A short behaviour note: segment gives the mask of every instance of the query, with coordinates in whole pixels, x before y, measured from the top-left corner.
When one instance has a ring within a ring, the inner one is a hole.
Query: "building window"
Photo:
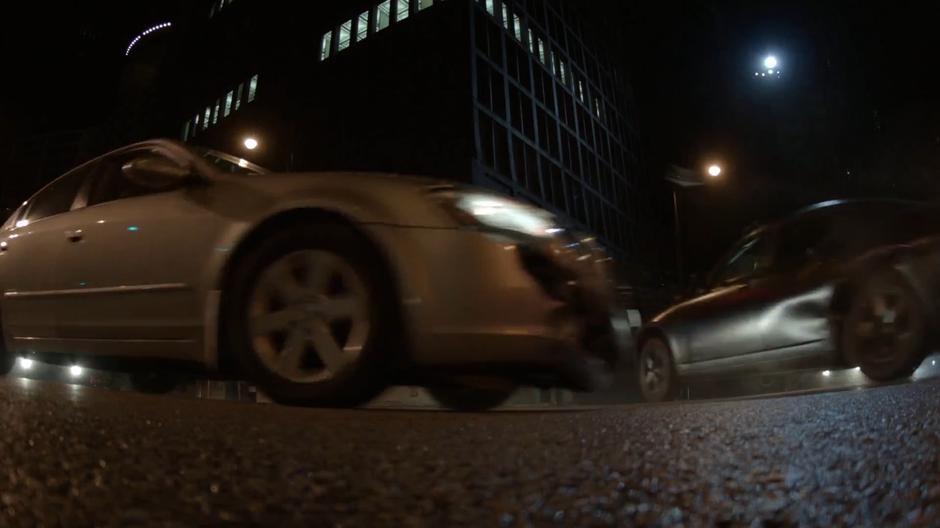
[[[379,4],[376,11],[375,30],[377,32],[386,28],[390,25],[391,17],[391,0],[386,0]]]
[[[528,45],[530,53],[535,54],[536,52],[536,38],[532,29],[530,27],[528,30]]]
[[[347,20],[341,24],[338,35],[337,42],[337,52],[340,52],[349,47],[350,43],[352,27],[352,20]]]
[[[538,53],[540,62],[544,65],[546,65],[546,58],[544,42],[541,38],[537,38],[537,43]]]
[[[421,11],[427,8],[432,6],[434,0],[418,0],[418,5],[417,3],[418,11]]]
[[[186,121],[184,124],[182,136],[183,141],[187,141],[189,137],[190,121]]]
[[[254,101],[256,96],[258,83],[258,75],[256,74],[250,79],[247,97],[247,101],[250,102]]]
[[[369,21],[369,11],[365,11],[359,15],[357,22],[357,31],[356,42],[361,42],[366,39],[368,35]]]
[[[212,111],[211,107],[206,107],[204,112],[204,116],[202,122],[202,126],[203,130],[207,129],[209,125],[211,118]]]
[[[332,30],[324,34],[321,40],[321,48],[320,59],[321,61],[326,60],[330,56],[332,44],[332,38],[333,34]]]
[[[514,36],[519,42],[523,42],[523,32],[521,20],[519,16],[513,13],[513,22]]]
[[[579,79],[577,83],[578,87],[578,94],[579,100],[583,103],[585,103],[585,92],[583,82]]]
[[[402,21],[408,18],[409,14],[410,4],[410,0],[397,0],[396,21]]]
[[[217,123],[220,116],[221,104],[221,100],[217,100],[217,101],[214,108],[213,114],[213,118],[212,123],[213,125]]]
[[[505,29],[510,30],[510,17],[507,5],[504,2],[501,7],[502,7],[502,22]]]
[[[234,96],[234,91],[229,91],[226,95],[225,99],[224,110],[224,117],[228,117],[231,113],[233,100]]]
[[[235,110],[238,110],[240,107],[243,95],[244,82],[237,87],[236,92],[235,98],[234,105]]]

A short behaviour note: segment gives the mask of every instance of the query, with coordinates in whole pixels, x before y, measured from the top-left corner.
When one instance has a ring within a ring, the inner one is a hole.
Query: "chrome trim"
[[[134,286],[120,286],[93,288],[86,288],[53,290],[31,291],[19,292],[21,291],[8,291],[4,292],[4,297],[11,298],[47,297],[68,296],[90,294],[111,294],[134,293],[164,291],[178,291],[190,289],[188,285],[183,283],[169,283],[165,284],[153,284]]]

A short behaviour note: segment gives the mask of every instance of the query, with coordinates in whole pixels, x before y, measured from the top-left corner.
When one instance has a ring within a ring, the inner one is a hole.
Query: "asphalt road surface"
[[[434,412],[318,410],[118,392],[46,382],[7,379],[0,382],[0,526],[185,526],[218,524],[300,526],[492,526],[719,525],[724,526],[851,525],[940,525],[940,382],[932,380],[880,388],[769,399],[625,406],[575,412],[508,412],[474,415]]]

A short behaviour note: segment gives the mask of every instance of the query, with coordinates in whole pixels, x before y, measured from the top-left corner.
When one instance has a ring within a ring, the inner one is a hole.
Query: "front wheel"
[[[671,351],[664,339],[653,337],[643,341],[638,360],[638,371],[640,392],[644,400],[648,402],[662,402],[674,399],[678,393],[679,381]]]
[[[888,381],[910,377],[917,368],[927,353],[927,319],[921,304],[912,288],[894,273],[880,273],[867,282],[853,298],[845,323],[843,345],[849,363],[857,364],[866,376],[876,381]]]
[[[363,236],[346,225],[327,223],[286,228],[268,238],[238,262],[229,291],[223,293],[223,338],[241,369],[277,402],[296,405],[348,407],[367,402],[380,392],[387,382],[389,360],[401,345],[401,330],[392,281],[377,252]]]

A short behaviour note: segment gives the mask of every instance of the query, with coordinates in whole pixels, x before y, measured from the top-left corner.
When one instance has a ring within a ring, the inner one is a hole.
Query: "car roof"
[[[866,198],[862,199],[841,199],[829,200],[806,206],[775,221],[757,227],[748,231],[744,237],[751,237],[795,223],[809,216],[819,214],[827,214],[832,215],[849,214],[856,211],[889,212],[898,213],[926,205],[922,202],[908,200],[885,198]]]

